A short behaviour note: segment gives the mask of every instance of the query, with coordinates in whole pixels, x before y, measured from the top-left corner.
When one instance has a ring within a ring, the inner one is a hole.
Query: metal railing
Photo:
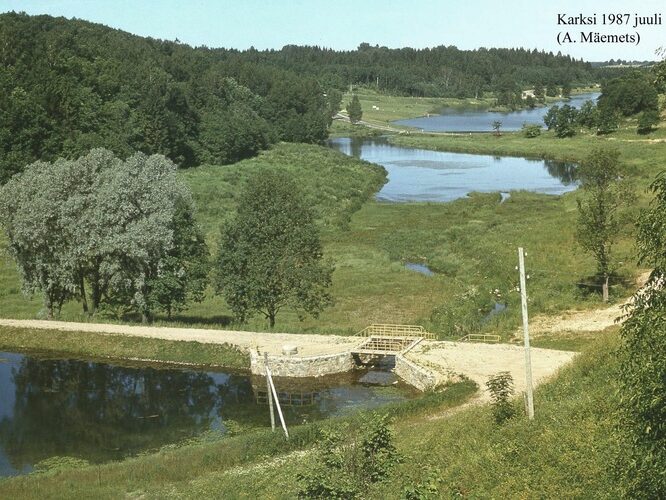
[[[422,326],[416,325],[384,324],[372,324],[357,333],[357,336],[368,337],[372,336],[393,337],[420,337],[431,340],[435,339],[437,335],[427,332]]]
[[[500,342],[502,338],[498,335],[490,334],[468,334],[458,340],[460,342],[488,342],[493,343]]]

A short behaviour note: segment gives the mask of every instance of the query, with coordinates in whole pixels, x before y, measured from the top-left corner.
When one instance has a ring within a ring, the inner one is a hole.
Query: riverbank
[[[78,329],[64,329],[54,321],[50,329],[37,328],[24,324],[17,326],[6,326],[10,324],[16,325],[15,320],[0,325],[0,351],[31,352],[43,353],[56,357],[99,360],[107,362],[116,361],[123,363],[155,363],[165,366],[186,366],[196,368],[227,368],[249,372],[249,356],[236,346],[226,343],[204,343],[196,341],[176,340],[166,341],[160,338],[131,336],[114,333],[98,334]]]
[[[409,127],[398,125],[392,122],[403,120],[437,115],[443,110],[470,110],[507,113],[513,111],[530,109],[526,106],[517,110],[513,110],[505,106],[497,106],[495,98],[491,93],[479,98],[453,98],[419,97],[389,95],[377,92],[369,88],[359,88],[352,93],[346,92],[341,100],[342,113],[346,116],[345,106],[351,101],[353,95],[357,95],[359,99],[363,113],[363,121],[375,126],[388,126],[398,129],[408,130]],[[579,95],[591,92],[599,92],[599,88],[595,87],[573,89],[571,98],[574,98]],[[543,107],[563,99],[560,97],[546,97],[545,102],[536,107]]]

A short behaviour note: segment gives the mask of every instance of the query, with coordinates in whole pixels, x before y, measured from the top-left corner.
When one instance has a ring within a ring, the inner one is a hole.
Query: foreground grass
[[[285,440],[282,434],[265,430],[224,438],[215,442],[186,442],[179,446],[170,445],[157,452],[118,462],[95,466],[82,467],[78,464],[75,469],[58,469],[45,473],[0,480],[0,498],[115,498],[129,496],[160,498],[171,497],[179,491],[185,490],[194,482],[221,475],[235,467],[248,468],[269,458],[300,450],[308,450],[320,437],[323,429],[348,427],[356,430],[362,420],[362,413],[351,416],[326,420],[290,428],[290,441]],[[442,411],[458,406],[466,401],[478,389],[474,383],[466,381],[449,387],[442,392],[426,394],[421,398],[385,407],[381,410],[402,418]],[[238,498],[243,490],[233,488],[227,491],[221,490],[195,493],[196,497],[213,497]]]
[[[582,354],[554,380],[540,387],[535,394],[535,420],[530,422],[521,414],[502,426],[494,424],[489,406],[473,407],[443,418],[432,414],[409,417],[397,416],[394,421],[395,444],[405,460],[391,472],[388,480],[364,492],[364,498],[401,499],[406,489],[418,489],[421,493],[430,492],[428,498],[618,498],[620,486],[612,473],[613,462],[620,452],[614,434],[617,399],[617,363],[615,353],[617,336],[596,343]],[[169,485],[149,496],[169,495],[179,498],[201,498],[218,495],[233,498],[295,498],[298,491],[297,473],[310,469],[312,456],[292,456],[273,466],[228,472],[208,472],[188,482]]]
[[[249,369],[249,356],[231,345],[210,344],[182,341],[170,341],[111,334],[16,328],[0,326],[0,351],[36,352],[90,359],[115,360],[147,360],[165,363],[196,365],[202,367],[222,367],[234,369]]]

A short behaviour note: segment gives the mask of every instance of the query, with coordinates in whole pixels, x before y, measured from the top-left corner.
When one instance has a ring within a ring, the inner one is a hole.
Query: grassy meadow
[[[359,98],[363,112],[363,121],[379,125],[386,125],[395,120],[420,117],[435,113],[444,108],[473,108],[486,109],[491,107],[496,99],[492,97],[485,97],[477,99],[471,98],[460,99],[456,98],[439,98],[396,96],[380,93],[368,88],[361,88],[353,91]],[[343,112],[348,102],[350,102],[353,94],[348,92],[343,95],[341,105]]]
[[[595,262],[574,243],[577,192],[557,197],[517,191],[503,204],[498,194],[478,194],[450,203],[385,203],[374,201],[373,196],[385,181],[384,169],[319,146],[280,144],[255,158],[227,166],[204,166],[179,172],[194,192],[200,225],[204,228],[211,251],[215,253],[220,224],[234,213],[235,196],[250,172],[274,167],[292,171],[318,216],[326,256],[336,262],[332,291],[336,304],[316,318],[299,319],[293,311],[286,310],[278,315],[275,331],[352,334],[374,322],[422,324],[443,338],[455,338],[471,331],[494,332],[509,338],[519,325],[519,297],[517,292],[516,249],[522,245],[526,250],[531,315],[600,305],[595,289],[585,285],[595,272]],[[632,288],[636,270],[631,222],[648,200],[646,186],[664,165],[666,145],[624,130],[605,138],[584,134],[568,139],[556,139],[549,131],[534,139],[524,138],[520,133],[460,135],[406,134],[390,136],[390,141],[403,146],[498,155],[512,155],[580,162],[594,146],[614,146],[620,148],[639,198],[635,206],[628,210],[626,224],[614,253],[621,264],[611,290],[613,301],[627,295]],[[209,289],[203,302],[196,303],[170,320],[158,315],[158,324],[222,327],[263,331],[269,329],[264,317],[256,316],[244,325],[236,325],[224,300]],[[5,255],[0,261],[0,316],[31,319],[40,315],[40,300],[23,298],[14,263]],[[62,319],[86,321],[77,302],[71,302],[63,308]],[[427,264],[437,275],[428,277],[404,268],[404,262]],[[509,305],[505,312],[484,320],[496,301]],[[131,317],[117,318],[107,313],[94,321],[132,321]]]

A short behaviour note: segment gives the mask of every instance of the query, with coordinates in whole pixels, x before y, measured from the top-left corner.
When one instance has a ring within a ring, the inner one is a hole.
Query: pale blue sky
[[[140,0],[0,0],[0,11],[24,11],[28,13],[81,18],[144,36],[173,40],[177,38],[184,43],[214,47],[255,48],[279,48],[286,44],[317,45],[341,49],[352,49],[365,42],[393,47],[422,47],[442,45],[455,45],[463,49],[486,47],[521,47],[560,51],[585,60],[630,59],[655,59],[655,49],[666,45],[665,26],[611,29],[600,26],[583,28],[588,31],[619,34],[638,31],[641,37],[640,45],[608,44],[580,44],[559,47],[556,42],[557,33],[567,29],[557,25],[557,13],[586,15],[619,12],[649,16],[660,12],[666,23],[666,9],[662,0],[552,1],[535,0],[521,1],[371,0]],[[568,28],[576,39],[581,28],[573,26]]]

